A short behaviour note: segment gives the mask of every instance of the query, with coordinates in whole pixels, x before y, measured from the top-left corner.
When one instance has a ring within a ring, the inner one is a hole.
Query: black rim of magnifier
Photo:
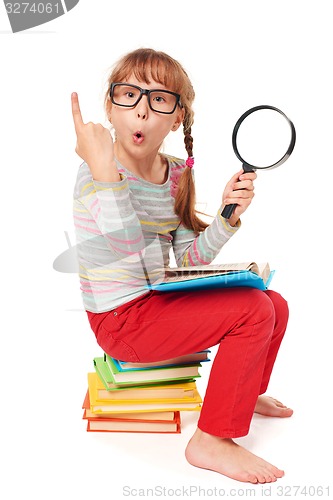
[[[275,107],[268,105],[260,105],[252,108],[246,111],[238,120],[235,125],[232,136],[232,143],[235,154],[242,163],[246,170],[267,169],[271,169],[279,166],[287,160],[291,154],[294,148],[296,140],[296,133],[295,128],[293,124],[289,118],[279,109]],[[288,148],[286,152],[277,162],[270,165],[264,167],[260,167],[250,164],[245,160],[241,156],[238,151],[236,139],[239,128],[244,119],[254,112],[263,109],[268,109],[273,110],[281,114],[287,121],[290,127],[291,131],[291,140]]]

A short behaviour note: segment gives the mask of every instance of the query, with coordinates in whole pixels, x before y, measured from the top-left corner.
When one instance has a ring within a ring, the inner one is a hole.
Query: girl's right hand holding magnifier
[[[119,182],[120,178],[114,158],[114,149],[113,140],[109,130],[102,125],[89,122],[85,124],[83,121],[77,93],[72,93],[71,98],[73,120],[77,138],[77,142],[75,151],[88,165],[94,180],[102,182]]]
[[[232,215],[228,220],[229,223],[232,227],[236,224],[242,213],[244,213],[250,204],[254,196],[254,186],[253,182],[258,175],[254,172],[245,172],[241,170],[230,179],[225,188],[222,199],[224,205],[237,204]]]

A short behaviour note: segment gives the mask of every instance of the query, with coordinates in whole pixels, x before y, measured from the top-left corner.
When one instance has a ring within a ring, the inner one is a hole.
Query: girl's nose
[[[148,97],[144,95],[140,100],[136,107],[137,117],[143,119],[143,120],[147,119],[148,115]]]

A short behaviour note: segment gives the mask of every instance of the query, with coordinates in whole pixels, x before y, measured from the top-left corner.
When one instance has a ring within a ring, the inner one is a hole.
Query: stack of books
[[[94,372],[88,372],[88,386],[83,405],[83,419],[87,421],[87,431],[112,432],[144,432],[181,433],[181,426],[180,411],[200,411],[202,400],[196,385],[196,378],[200,377],[199,369],[204,361],[209,361],[209,349],[199,352],[153,363],[140,363],[124,362],[111,357],[105,353],[103,357],[94,358]]]

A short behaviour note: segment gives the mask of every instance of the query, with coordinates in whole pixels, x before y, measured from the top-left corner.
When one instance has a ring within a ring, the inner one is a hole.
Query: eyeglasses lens
[[[112,96],[114,104],[127,107],[134,107],[140,99],[141,95],[140,89],[134,86],[123,84],[116,84],[113,88]],[[174,111],[177,104],[177,96],[164,90],[153,90],[155,91],[150,91],[148,96],[151,108],[156,112],[165,113],[171,113]]]

